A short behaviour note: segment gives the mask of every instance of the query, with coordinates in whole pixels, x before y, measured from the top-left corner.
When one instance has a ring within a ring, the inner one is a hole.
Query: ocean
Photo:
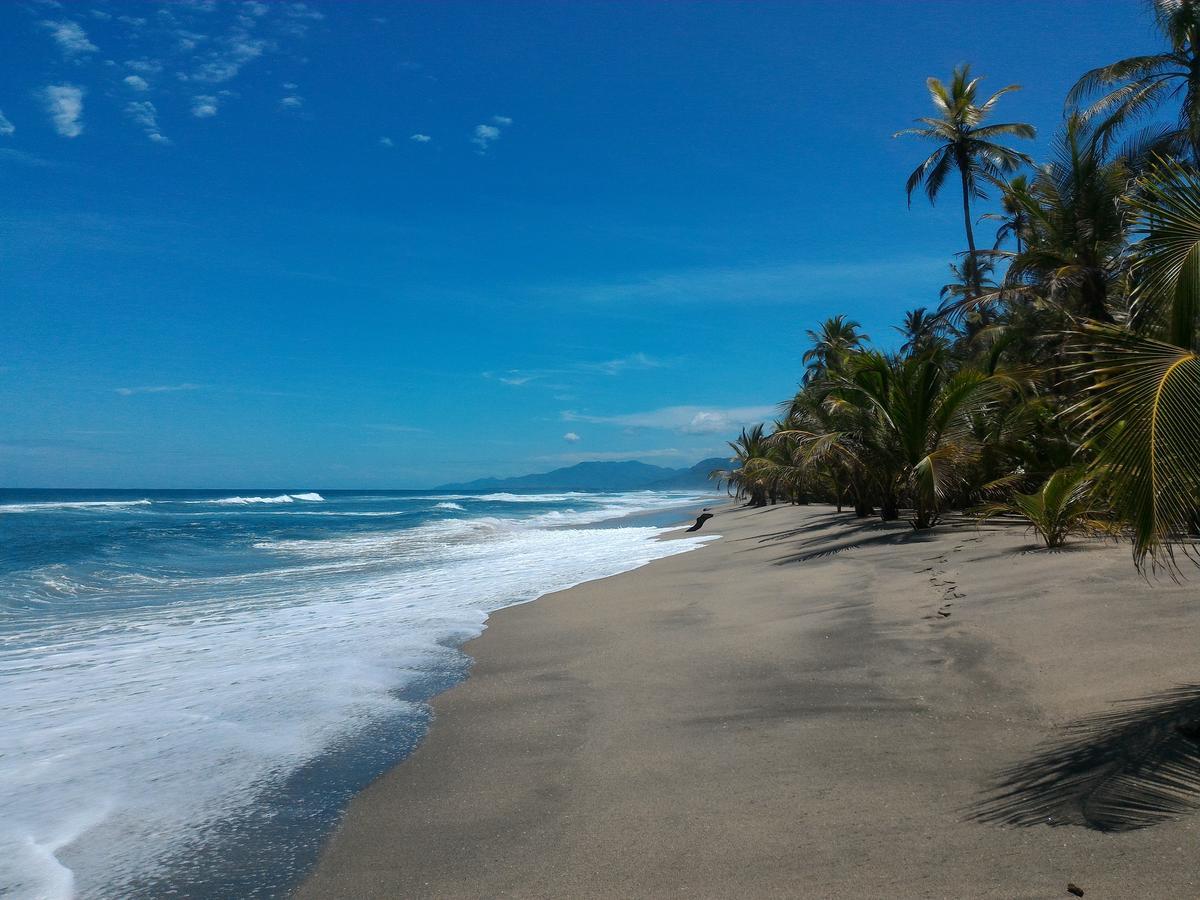
[[[581,582],[626,571],[653,559],[693,549],[712,535],[657,542],[667,523],[679,523],[712,495],[656,492],[546,494],[301,491],[0,491],[0,895],[31,898],[270,897],[282,895],[308,869],[349,798],[417,745],[429,724],[428,698],[466,677],[470,663],[459,647],[483,631],[489,613]]]

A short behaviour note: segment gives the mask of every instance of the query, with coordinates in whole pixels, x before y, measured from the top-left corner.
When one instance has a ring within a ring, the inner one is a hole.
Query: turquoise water
[[[306,869],[349,796],[412,749],[428,725],[427,698],[465,676],[469,662],[457,647],[483,630],[488,612],[579,582],[627,570],[655,558],[688,550],[709,537],[667,542],[654,541],[665,522],[680,520],[706,497],[681,493],[541,494],[314,491],[174,492],[0,491],[0,894],[32,897],[277,896]]]

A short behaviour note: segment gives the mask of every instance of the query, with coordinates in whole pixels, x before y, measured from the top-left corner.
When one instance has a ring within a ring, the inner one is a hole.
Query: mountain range
[[[729,462],[725,457],[706,458],[691,467],[676,469],[652,465],[632,460],[622,461],[585,462],[547,472],[507,478],[483,478],[468,482],[442,485],[436,490],[465,490],[470,491],[493,490],[517,491],[522,490],[622,491],[629,490],[691,490],[716,491],[718,485],[707,477],[712,470],[728,468]]]

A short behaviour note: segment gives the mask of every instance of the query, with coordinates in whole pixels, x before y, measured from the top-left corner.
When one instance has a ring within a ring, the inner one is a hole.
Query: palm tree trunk
[[[979,292],[979,273],[976,264],[976,250],[971,220],[969,183],[967,171],[961,160],[959,167],[962,189],[964,222],[969,252],[970,271],[973,282],[971,285],[972,297],[977,296]]]

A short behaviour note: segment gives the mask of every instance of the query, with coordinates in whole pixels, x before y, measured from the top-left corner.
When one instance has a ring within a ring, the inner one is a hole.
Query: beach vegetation
[[[800,384],[775,423],[746,429],[733,444],[735,466],[714,474],[754,505],[815,499],[888,521],[906,519],[916,529],[934,528],[950,511],[982,518],[1017,517],[1029,523],[1048,547],[1059,547],[1072,535],[1119,535],[1129,541],[1136,566],[1177,568],[1180,557],[1192,557],[1200,534],[1200,134],[1200,2],[1155,0],[1155,18],[1167,45],[1160,53],[1122,60],[1083,74],[1067,98],[1067,113],[1043,163],[1009,145],[1034,136],[1032,125],[992,121],[999,100],[1017,88],[1013,84],[984,98],[969,66],[959,66],[947,83],[931,77],[926,86],[936,112],[899,133],[935,143],[903,186],[908,200],[920,188],[932,202],[956,179],[962,196],[964,249],[950,252],[950,278],[931,305],[910,310],[886,342],[874,345],[851,314],[835,314],[807,333]],[[973,229],[988,223],[996,228],[988,247],[979,250]]]

